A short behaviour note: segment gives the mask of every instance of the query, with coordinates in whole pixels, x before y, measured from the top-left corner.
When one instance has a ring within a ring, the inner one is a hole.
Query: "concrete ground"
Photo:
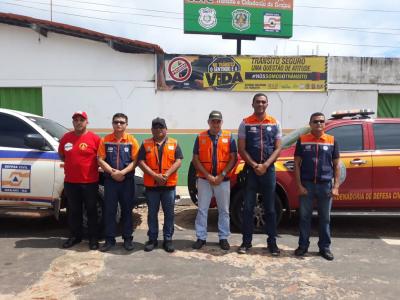
[[[209,216],[209,236],[206,246],[200,250],[190,249],[195,237],[193,224],[196,214],[196,207],[183,201],[176,208],[175,245],[177,250],[172,255],[159,248],[149,253],[142,251],[146,239],[146,206],[137,208],[132,212],[135,223],[135,249],[129,253],[122,248],[120,239],[117,247],[109,253],[88,250],[87,241],[66,250],[60,248],[68,233],[64,215],[59,223],[51,217],[39,217],[33,214],[25,215],[1,215],[0,220],[0,299],[198,299],[389,299],[397,299],[400,292],[399,260],[400,246],[400,216],[340,216],[332,218],[334,262],[327,261],[317,255],[317,221],[313,222],[313,235],[309,254],[303,258],[294,257],[293,252],[297,245],[297,220],[280,225],[278,244],[282,250],[282,255],[276,258],[269,255],[265,247],[265,236],[261,234],[254,235],[253,248],[247,256],[235,253],[241,241],[241,235],[235,231],[230,238],[231,251],[223,251],[218,247],[217,226],[217,211],[211,210]]]

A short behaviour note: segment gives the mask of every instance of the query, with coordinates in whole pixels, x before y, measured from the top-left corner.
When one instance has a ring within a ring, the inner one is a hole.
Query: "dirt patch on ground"
[[[177,251],[174,256],[190,260],[194,259],[210,261],[220,264],[226,264],[238,268],[248,268],[250,271],[250,276],[237,276],[231,277],[220,284],[221,288],[227,291],[231,298],[250,297],[253,299],[274,299],[284,297],[290,297],[306,299],[311,299],[331,295],[327,298],[340,299],[338,298],[354,299],[360,297],[361,293],[360,291],[344,289],[338,286],[339,281],[333,277],[325,275],[312,265],[315,260],[321,257],[310,256],[299,259],[293,257],[293,249],[284,245],[280,245],[282,252],[281,257],[272,257],[267,251],[264,245],[254,245],[250,253],[246,255],[241,255],[236,253],[237,247],[234,247],[228,252],[223,251],[217,247],[207,246],[200,250],[196,251]]]
[[[87,246],[79,245],[78,251],[67,251],[65,254],[53,260],[49,268],[36,283],[17,295],[0,295],[0,299],[47,299],[45,300],[56,299],[71,300],[76,298],[73,291],[96,281],[98,274],[104,269],[104,256],[101,252],[95,251],[87,251]]]

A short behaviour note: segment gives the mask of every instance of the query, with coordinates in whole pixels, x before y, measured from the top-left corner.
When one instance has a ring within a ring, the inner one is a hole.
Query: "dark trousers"
[[[171,240],[174,232],[174,213],[175,197],[176,193],[175,189],[161,191],[147,190],[146,195],[148,207],[148,228],[149,226],[148,234],[149,240],[157,240],[158,236],[159,227],[158,220],[158,214],[161,203],[164,214],[164,218],[163,235],[164,240]]]
[[[256,202],[257,192],[262,193],[264,209],[265,233],[268,235],[267,244],[276,243],[276,222],[275,199],[276,178],[274,165],[269,167],[264,175],[259,176],[249,167],[246,179],[244,193],[243,222],[242,227],[243,243],[247,244],[251,244],[254,225],[254,210]]]
[[[300,204],[300,216],[299,229],[300,227],[299,245],[301,248],[308,249],[310,243],[309,241],[311,229],[311,223],[314,199],[317,199],[319,223],[319,237],[318,246],[320,250],[329,250],[331,244],[330,221],[330,215],[332,203],[332,182],[327,182],[318,183],[308,182],[301,182],[307,191],[307,195],[302,196],[299,198]]]
[[[120,204],[121,212],[121,220],[123,228],[122,231],[122,235],[123,239],[132,239],[133,230],[132,211],[134,204],[135,186],[134,177],[130,177],[121,182],[118,182],[110,178],[106,178],[104,181],[104,190],[105,194],[104,209],[103,214],[104,212],[105,237],[108,242],[115,244],[116,228],[116,215],[118,203]]]
[[[97,212],[98,194],[98,183],[69,183],[65,182],[64,185],[65,192],[67,199],[67,210],[68,222],[69,226],[72,236],[79,238],[82,238],[82,221],[83,205],[85,205],[87,213],[88,223],[88,232],[89,238],[96,238],[98,234]]]

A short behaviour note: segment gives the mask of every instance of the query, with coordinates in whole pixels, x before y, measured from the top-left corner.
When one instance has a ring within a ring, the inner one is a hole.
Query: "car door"
[[[372,205],[377,208],[382,207],[388,208],[393,207],[400,207],[400,122],[388,121],[377,121],[372,124],[373,134],[373,143],[375,150],[372,156],[374,168],[373,171],[373,194]]]
[[[351,123],[343,124],[337,123],[333,128],[329,128],[326,133],[333,135],[338,143],[340,151],[340,158],[346,168],[346,177],[339,190],[339,196],[334,197],[333,206],[338,208],[343,207],[361,208],[370,206],[372,193],[372,152],[369,144],[369,130],[367,124],[361,121],[352,121]]]
[[[22,118],[8,113],[0,113],[0,176],[1,180],[0,195],[0,205],[12,207],[51,207],[53,202],[52,196],[53,192],[55,160],[54,159],[58,154],[54,151],[48,151],[33,149],[26,146],[25,139],[27,134],[38,134],[38,132]]]

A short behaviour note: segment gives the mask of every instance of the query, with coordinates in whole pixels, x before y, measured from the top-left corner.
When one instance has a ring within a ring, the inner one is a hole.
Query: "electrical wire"
[[[111,22],[120,23],[124,23],[142,26],[147,26],[160,28],[178,30],[182,31],[182,28],[173,27],[169,26],[165,26],[152,24],[147,24],[122,20],[117,20],[90,16],[64,12],[58,11],[53,10],[53,12],[62,14],[66,15],[79,17]],[[311,43],[320,44],[339,45],[343,46],[362,47],[370,47],[385,48],[400,49],[400,47],[396,46],[388,45],[382,45],[360,44],[345,43],[331,42],[316,41],[302,40],[291,39],[289,40],[285,39],[277,38],[277,40],[283,40],[289,42],[298,42]],[[2,3],[27,8],[34,9],[47,12],[50,12],[50,10],[18,4],[3,1]],[[300,26],[312,26],[310,25],[297,25]],[[337,29],[339,28],[334,28]]]

